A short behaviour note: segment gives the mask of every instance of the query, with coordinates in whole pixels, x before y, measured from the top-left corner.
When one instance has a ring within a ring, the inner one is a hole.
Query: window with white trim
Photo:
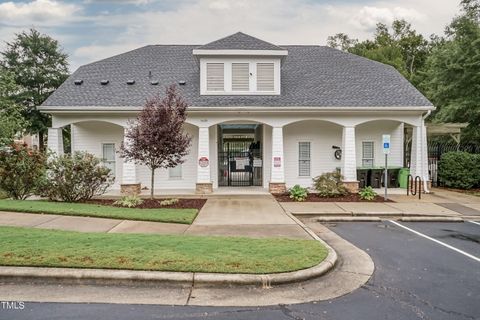
[[[274,63],[257,63],[257,91],[274,91],[275,87],[274,70]]]
[[[312,174],[310,173],[311,161],[311,146],[310,142],[299,142],[298,144],[299,156],[299,171],[298,175],[301,177],[308,177]]]
[[[232,91],[249,91],[250,89],[250,76],[249,63],[232,63]]]
[[[372,141],[363,141],[362,144],[362,166],[365,167],[373,167],[374,165],[374,142]]]
[[[224,63],[207,63],[206,66],[207,90],[210,91],[224,91]]]
[[[115,144],[113,143],[103,143],[102,146],[102,162],[105,167],[110,169],[112,171],[110,172],[114,177],[115,175],[116,161],[115,156],[116,152],[115,151]]]
[[[178,164],[177,166],[170,168],[169,169],[169,179],[181,179],[182,177],[182,164]]]

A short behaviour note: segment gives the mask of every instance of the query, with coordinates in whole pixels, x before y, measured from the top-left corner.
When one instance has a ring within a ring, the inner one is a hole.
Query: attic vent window
[[[107,85],[109,82],[109,80],[101,80],[101,85]]]
[[[157,80],[153,80],[149,83],[151,83],[151,85],[158,85],[159,83],[159,81]]]
[[[75,80],[74,83],[76,85],[82,85],[83,84],[83,80]]]
[[[182,80],[181,80],[177,83],[180,85],[185,85],[186,83],[186,81]]]
[[[135,84],[135,80],[127,80],[127,84],[130,85],[131,85]]]

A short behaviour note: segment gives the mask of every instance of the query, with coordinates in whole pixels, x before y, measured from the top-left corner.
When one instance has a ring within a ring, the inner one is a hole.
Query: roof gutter
[[[435,110],[435,106],[299,106],[279,107],[273,106],[269,107],[261,106],[216,106],[212,107],[206,106],[192,106],[188,107],[188,112],[216,112],[220,111],[225,112],[266,112],[309,112],[316,111],[314,112],[332,111],[341,112],[346,111],[350,112],[361,111],[430,111]],[[94,111],[107,112],[137,112],[141,110],[142,106],[114,106],[110,107],[100,106],[40,106],[39,110],[43,112],[90,112]]]

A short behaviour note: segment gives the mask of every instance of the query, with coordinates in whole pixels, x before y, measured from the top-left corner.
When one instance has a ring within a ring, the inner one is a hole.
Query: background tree
[[[21,113],[21,109],[11,97],[19,90],[15,83],[13,74],[0,67],[0,146],[10,144],[13,142],[16,134],[22,133],[28,124],[24,119]]]
[[[360,42],[358,39],[353,39],[343,33],[339,33],[333,36],[328,37],[327,42],[329,46],[393,66],[408,79],[413,82],[418,71],[424,65],[430,49],[428,40],[418,33],[412,28],[411,24],[404,20],[395,20],[390,29],[384,23],[378,23],[376,29],[373,39],[369,39]]]
[[[23,107],[22,114],[29,123],[27,130],[30,133],[39,135],[39,140],[40,148],[43,149],[44,143],[44,136],[51,121],[49,115],[39,112],[37,107],[43,103],[46,99],[68,76],[68,67],[67,56],[62,50],[57,41],[46,35],[42,34],[35,29],[31,29],[27,32],[18,33],[13,41],[6,44],[6,50],[1,53],[3,59],[1,63],[3,67],[14,75],[14,79],[19,88],[14,97],[15,101]]]
[[[172,168],[184,162],[184,157],[188,154],[188,150],[191,142],[191,137],[183,131],[183,127],[186,117],[187,104],[177,92],[176,87],[173,85],[166,89],[166,96],[163,98],[156,96],[148,100],[136,120],[130,123],[126,133],[126,137],[129,141],[127,145],[121,144],[120,155],[128,161],[133,161],[138,164],[146,165],[151,170],[151,197],[153,200],[154,194],[154,180],[155,170],[159,168]]]
[[[470,124],[462,137],[465,141],[480,141],[480,0],[463,0],[462,5],[462,14],[454,19],[446,29],[446,38],[438,45],[433,50],[427,61],[421,84],[421,88],[437,108],[435,119],[442,122],[464,122]]]

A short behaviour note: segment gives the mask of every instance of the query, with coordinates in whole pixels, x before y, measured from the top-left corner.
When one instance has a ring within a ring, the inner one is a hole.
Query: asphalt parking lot
[[[403,223],[399,225],[389,221],[378,223],[348,223],[330,224],[329,228],[344,238],[370,254],[375,263],[375,271],[368,283],[361,288],[345,296],[333,300],[314,303],[254,308],[232,308],[137,305],[50,303],[33,303],[25,302],[25,308],[21,310],[5,310],[0,304],[0,319],[263,319],[389,319],[480,319],[480,224],[468,222],[462,223]]]

